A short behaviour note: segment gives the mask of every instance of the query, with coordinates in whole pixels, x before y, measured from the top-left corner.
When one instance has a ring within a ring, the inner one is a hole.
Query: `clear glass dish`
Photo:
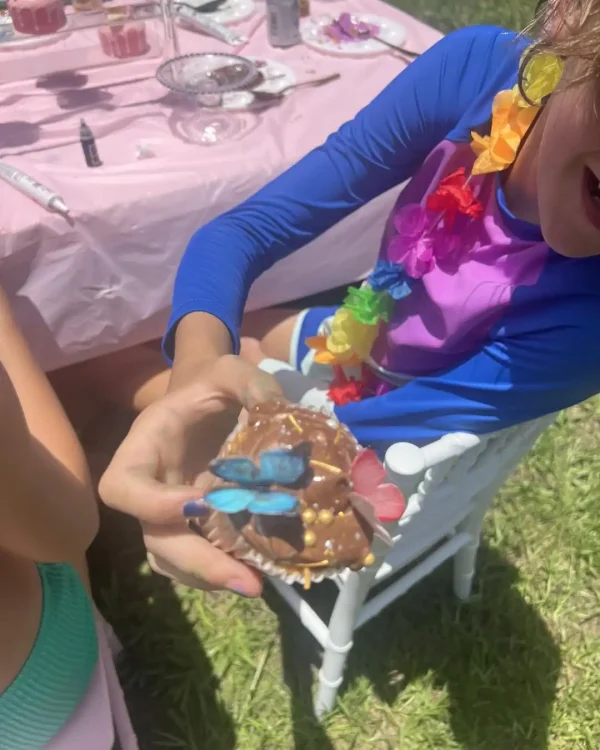
[[[213,145],[240,135],[247,131],[248,127],[245,119],[220,109],[223,94],[243,88],[256,79],[258,71],[254,61],[235,55],[223,53],[205,53],[179,56],[166,61],[157,70],[157,80],[169,90],[186,96],[194,105],[185,122],[181,124],[187,137],[193,142],[205,145]]]

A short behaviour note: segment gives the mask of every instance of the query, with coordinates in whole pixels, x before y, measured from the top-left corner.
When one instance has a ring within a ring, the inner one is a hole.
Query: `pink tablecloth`
[[[0,181],[0,282],[7,291],[34,351],[47,370],[160,336],[167,320],[174,274],[191,233],[217,215],[234,206],[325,139],[330,132],[349,119],[402,70],[403,62],[392,54],[360,59],[328,57],[301,46],[284,51],[269,48],[260,5],[257,15],[237,27],[251,38],[241,53],[281,61],[293,68],[298,81],[339,70],[341,79],[322,88],[297,91],[282,104],[260,115],[242,115],[250,131],[242,139],[211,147],[189,144],[177,136],[178,110],[153,78],[111,88],[111,84],[138,75],[145,65],[150,76],[158,61],[153,60],[87,71],[87,88],[107,83],[100,98],[83,90],[62,94],[36,87],[36,80],[0,85],[0,156],[61,194],[72,210],[73,224],[44,210]],[[387,194],[364,208],[300,252],[277,265],[253,286],[248,307],[264,307],[351,281],[369,270],[394,195]],[[384,14],[407,27],[406,46],[421,52],[439,37],[437,32],[377,0],[351,0],[347,2],[312,2],[312,13],[338,13],[345,9]],[[79,143],[73,138],[82,114],[95,132],[104,167],[93,169],[85,168]],[[181,32],[182,51],[230,51],[227,46],[190,32]],[[136,160],[136,147],[141,139],[151,146],[156,158]]]

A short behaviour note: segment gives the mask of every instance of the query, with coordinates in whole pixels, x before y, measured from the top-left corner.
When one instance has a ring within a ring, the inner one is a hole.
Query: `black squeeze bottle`
[[[88,167],[96,167],[102,165],[98,152],[94,136],[91,130],[82,117],[80,124],[79,135],[86,163]]]

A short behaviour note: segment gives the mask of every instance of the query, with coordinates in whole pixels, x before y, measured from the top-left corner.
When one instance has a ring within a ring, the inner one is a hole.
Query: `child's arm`
[[[408,66],[378,97],[320,146],[245,202],[201,228],[189,243],[176,278],[171,319],[165,341],[165,352],[172,356],[175,329],[182,318],[190,316],[177,332],[176,370],[180,369],[182,359],[208,350],[220,355],[239,349],[238,329],[249,289],[255,279],[277,261],[299,249],[369,201],[411,177],[433,147],[451,135],[460,122],[472,128],[490,118],[490,92],[510,75],[516,75],[517,65],[524,43],[511,34],[489,26],[452,33]],[[355,85],[368,85],[358,79]]]
[[[59,402],[45,376],[33,358],[14,320],[4,295],[0,295],[0,547],[40,562],[70,561],[80,568],[86,550],[95,536],[98,526],[98,513],[83,450]]]

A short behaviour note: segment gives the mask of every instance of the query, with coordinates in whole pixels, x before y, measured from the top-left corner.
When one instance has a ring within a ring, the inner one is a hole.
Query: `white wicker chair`
[[[481,437],[461,433],[449,434],[422,449],[407,443],[394,444],[386,453],[385,462],[389,478],[401,488],[407,500],[407,511],[398,524],[387,525],[395,543],[392,548],[375,548],[376,564],[357,573],[346,570],[334,580],[340,589],[328,624],[321,619],[295,588],[275,579],[271,582],[323,648],[324,652],[314,710],[318,716],[332,709],[341,683],[347,658],[353,644],[353,633],[446,560],[454,557],[454,590],[459,599],[467,599],[470,595],[483,520],[496,492],[545,428],[554,420],[554,414],[541,419]],[[399,577],[365,603],[370,589],[402,570]]]

